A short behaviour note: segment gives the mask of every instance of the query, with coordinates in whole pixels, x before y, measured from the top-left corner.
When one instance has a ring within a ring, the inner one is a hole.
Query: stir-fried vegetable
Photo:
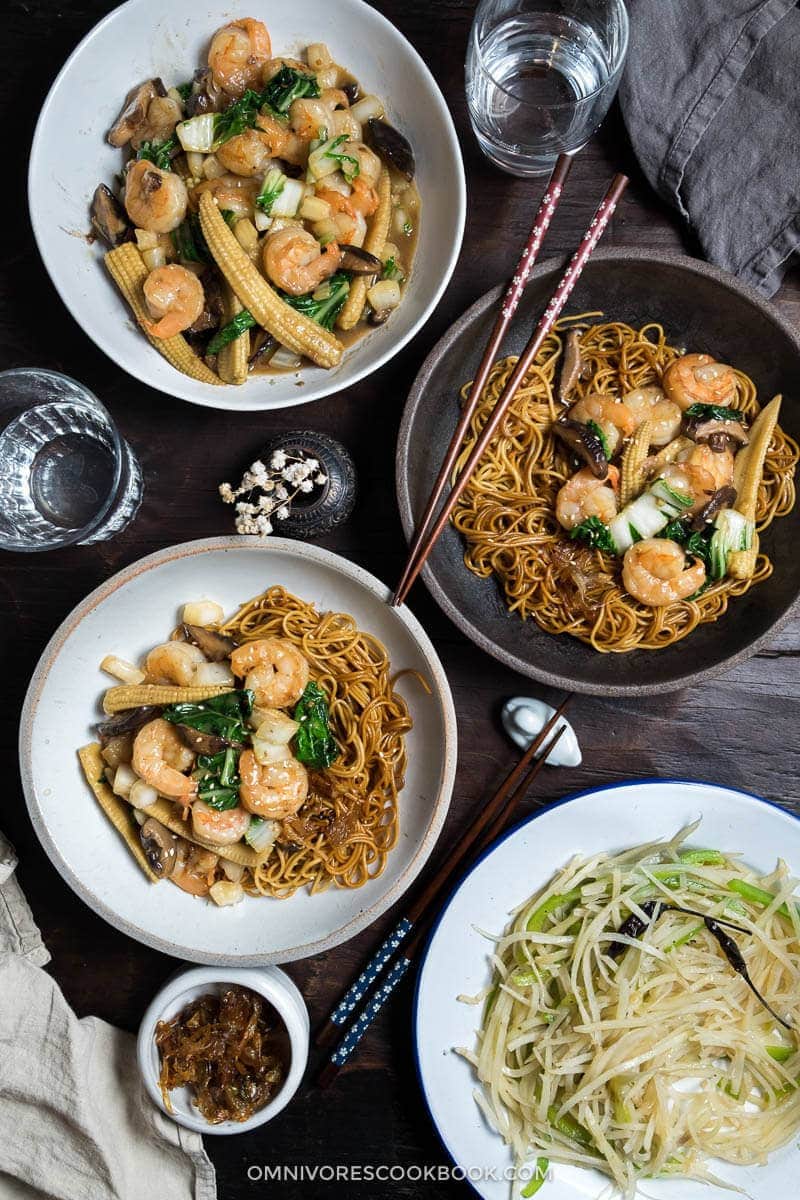
[[[194,777],[198,782],[198,798],[216,810],[223,811],[237,807],[239,803],[239,784],[238,765],[239,751],[232,746],[214,755],[198,755]]]
[[[143,141],[137,153],[137,159],[143,159],[153,163],[162,170],[169,170],[172,158],[180,151],[181,147],[176,137],[173,134],[170,138],[161,141],[155,140],[149,140]]]
[[[211,259],[196,213],[189,213],[182,223],[172,232],[171,237],[179,258],[185,262],[209,263]]]
[[[711,525],[702,531],[691,530],[686,518],[671,521],[659,536],[676,542],[683,547],[687,555],[702,559],[708,572],[710,570],[711,556],[710,544],[713,531]]]
[[[339,756],[340,750],[330,730],[328,706],[324,691],[313,681],[309,681],[295,708],[293,716],[300,726],[295,738],[295,756],[301,762],[316,768],[329,767]]]
[[[754,523],[734,509],[724,509],[716,518],[714,532],[710,541],[710,565],[712,577],[720,579],[727,575],[729,554],[750,549],[755,531]]]
[[[245,723],[253,707],[254,695],[249,689],[229,692],[199,703],[180,703],[167,706],[163,712],[164,719],[179,726],[186,726],[203,734],[212,735],[227,745],[215,753],[198,755],[194,777],[198,783],[198,798],[219,811],[235,808],[239,802],[239,790],[238,761],[240,752],[248,736]]]
[[[672,520],[684,514],[693,502],[692,498],[671,487],[664,478],[660,478],[644,493],[625,506],[611,522],[608,529],[618,554],[622,554],[637,541],[657,536]]]
[[[694,403],[685,410],[684,417],[694,419],[727,421],[744,422],[746,418],[744,412],[728,407],[710,404]]]
[[[234,318],[221,328],[210,340],[207,347],[207,354],[217,354],[227,345],[234,341],[243,333],[254,327],[257,323],[250,312],[246,309],[242,309]]]
[[[582,521],[571,530],[569,535],[571,539],[583,541],[592,548],[601,550],[611,553],[616,553],[617,547],[608,527],[597,516],[591,516]]]
[[[300,98],[317,98],[320,93],[315,75],[302,72],[284,65],[271,79],[261,94],[262,106],[267,105],[275,114],[286,115],[293,101]]]
[[[391,256],[384,264],[382,274],[382,279],[396,280],[402,283],[405,278],[403,271],[398,265],[395,257]]]
[[[608,441],[601,427],[594,421],[590,419],[585,422],[588,429],[592,431],[599,441],[602,447],[606,459],[610,461],[612,456],[610,452]]]
[[[326,329],[331,330],[349,292],[350,282],[347,276],[339,272],[334,275],[313,292],[298,296],[280,293],[284,302]]]

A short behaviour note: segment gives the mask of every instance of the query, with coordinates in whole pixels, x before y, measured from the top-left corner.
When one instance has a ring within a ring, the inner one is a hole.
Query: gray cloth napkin
[[[96,1018],[77,1019],[53,979],[40,968],[51,959],[14,874],[17,859],[12,848],[0,832],[0,1200],[172,1200],[216,1200],[215,1172],[198,1135],[179,1126],[160,1113],[145,1094],[136,1063],[135,1038]]]
[[[636,155],[650,183],[691,224],[707,257],[770,296],[777,290],[791,259],[800,247],[800,157],[797,146],[800,123],[800,15],[796,0],[627,0],[632,24],[628,60],[618,96]]]

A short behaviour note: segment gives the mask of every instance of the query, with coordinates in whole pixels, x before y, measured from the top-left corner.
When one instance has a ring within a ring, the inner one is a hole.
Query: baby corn
[[[377,187],[379,202],[369,230],[365,239],[363,249],[377,257],[381,256],[387,237],[391,214],[391,186],[388,170],[384,167],[379,178]],[[370,276],[358,276],[352,280],[348,297],[338,317],[337,326],[345,331],[353,328],[361,319],[366,301],[367,292],[370,285]]]
[[[225,383],[239,386],[247,381],[250,340],[249,331],[245,331],[221,349],[218,355],[217,366],[221,378]],[[243,306],[229,286],[225,285],[225,296],[224,315],[225,323],[229,322],[243,310]]]
[[[209,249],[221,272],[240,301],[249,311],[260,325],[283,345],[306,356],[317,365],[328,368],[335,366],[342,360],[343,346],[334,335],[284,302],[258,271],[225,222],[214,199],[208,191],[201,196],[199,208],[201,227]]]
[[[620,508],[623,508],[640,494],[644,487],[646,480],[645,462],[648,456],[650,436],[652,426],[650,420],[645,420],[634,433],[623,454],[620,484]]]
[[[131,708],[149,705],[156,705],[160,706],[186,702],[196,703],[234,690],[231,685],[219,684],[182,687],[170,685],[144,684],[140,685],[123,685],[107,689],[103,699],[103,708],[106,713],[111,714]]]
[[[104,261],[115,283],[130,306],[139,325],[153,347],[174,367],[182,373],[201,382],[219,386],[221,380],[193,351],[183,336],[179,334],[168,338],[155,338],[148,331],[144,323],[149,319],[143,296],[143,284],[149,273],[139,251],[132,243],[128,242],[106,253]]]
[[[777,395],[759,413],[750,431],[748,445],[737,454],[734,472],[734,485],[737,491],[736,509],[749,521],[755,522],[758,492],[762,479],[765,458],[777,423],[782,399],[781,395]],[[754,533],[750,549],[731,552],[728,556],[727,565],[728,574],[734,579],[750,579],[755,572],[759,548],[759,536]]]

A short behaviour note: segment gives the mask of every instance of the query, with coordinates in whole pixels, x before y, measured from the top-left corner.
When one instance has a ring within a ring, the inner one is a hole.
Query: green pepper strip
[[[778,1062],[785,1062],[794,1055],[797,1051],[795,1047],[780,1046],[766,1046],[767,1054],[774,1060]]]
[[[548,1121],[559,1133],[585,1147],[594,1148],[593,1140],[589,1132],[568,1112],[558,1117],[558,1107],[552,1104],[547,1111]]]
[[[679,858],[681,862],[689,864],[704,865],[725,865],[727,861],[725,856],[718,850],[714,849],[697,849],[693,850],[688,850],[680,853]]]
[[[566,893],[553,895],[533,912],[526,925],[526,932],[542,932],[547,918],[555,911],[562,907],[568,906],[568,911],[572,910],[579,899],[581,894],[579,889],[575,889]]]
[[[739,895],[743,898],[753,903],[768,906],[774,902],[775,896],[770,892],[740,879],[731,879],[727,885],[727,889]],[[776,911],[785,917],[790,917],[788,906],[784,902]],[[800,916],[800,905],[796,905],[796,911]]]
[[[696,934],[704,929],[704,923],[695,926],[677,938],[665,948],[665,952],[668,953],[677,948],[690,942],[696,935]]]
[[[547,1174],[549,1167],[549,1159],[540,1156],[536,1161],[535,1171],[532,1177],[522,1190],[520,1195],[526,1200],[534,1195],[542,1186],[546,1182]]]

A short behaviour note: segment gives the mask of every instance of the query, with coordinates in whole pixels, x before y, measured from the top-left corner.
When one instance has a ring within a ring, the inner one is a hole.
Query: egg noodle
[[[245,874],[244,888],[252,893],[286,897],[303,887],[315,893],[331,884],[354,889],[380,873],[398,837],[398,794],[402,788],[406,760],[404,736],[413,725],[405,702],[395,690],[387,651],[378,639],[358,629],[351,615],[333,612],[321,614],[313,606],[276,585],[244,605],[220,630],[240,643],[272,636],[284,637],[296,645],[308,661],[311,677],[324,689],[329,707],[331,727],[341,752],[332,765],[322,770],[310,770],[309,795],[297,815],[283,822],[281,835],[268,859]]]
[[[508,412],[499,435],[490,444],[454,511],[453,522],[466,541],[465,564],[481,579],[496,575],[510,610],[553,634],[569,633],[602,652],[626,652],[636,649],[659,649],[679,641],[699,625],[718,619],[726,611],[729,601],[769,577],[773,568],[768,555],[759,554],[754,575],[748,579],[723,578],[692,599],[662,607],[649,607],[635,600],[621,586],[622,559],[569,540],[555,518],[556,495],[573,472],[569,452],[550,430],[560,410],[554,395],[566,321],[561,321],[545,341]],[[571,396],[571,403],[596,392],[619,397],[630,390],[659,383],[664,371],[682,352],[668,344],[663,326],[652,322],[638,329],[619,322],[586,324],[592,313],[569,319],[569,327],[581,327],[581,355],[586,367]],[[795,502],[794,471],[800,455],[799,445],[777,426],[767,452],[757,504],[756,527],[760,531],[791,510]],[[494,365],[454,471],[457,476],[503,390],[518,359],[509,356]],[[734,407],[745,413],[750,423],[760,410],[755,384],[738,370]],[[470,382],[460,390],[463,402],[469,397]]]
[[[482,1087],[475,1095],[480,1108],[511,1148],[519,1169],[537,1155],[558,1162],[597,1168],[630,1200],[640,1179],[661,1176],[713,1180],[707,1157],[739,1165],[757,1164],[800,1133],[800,906],[784,863],[762,878],[720,850],[684,850],[692,825],[670,841],[644,844],[620,853],[574,859],[518,910],[491,955],[495,978],[486,998],[476,1051],[461,1051],[473,1064]],[[750,980],[765,1001],[758,999],[721,944],[726,937],[736,942]]]

